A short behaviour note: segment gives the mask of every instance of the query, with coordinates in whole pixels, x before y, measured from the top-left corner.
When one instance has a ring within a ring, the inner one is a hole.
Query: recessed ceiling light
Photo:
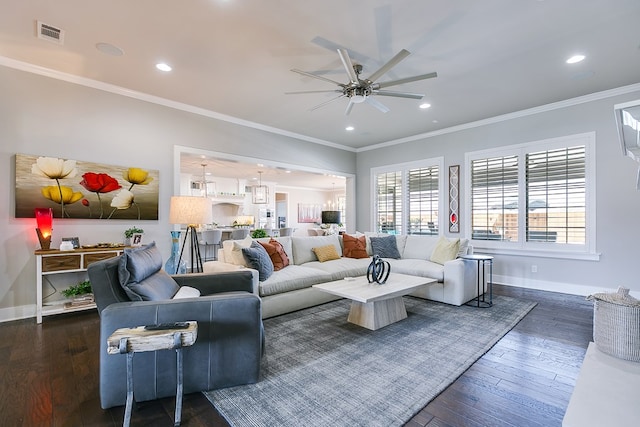
[[[165,63],[159,63],[155,65],[157,69],[166,72],[168,72],[172,70],[172,67]]]
[[[344,129],[348,131],[353,131],[355,128],[352,126],[348,126]]]
[[[109,43],[105,43],[101,42],[95,45],[97,50],[98,50],[103,53],[114,56],[122,56],[125,52],[120,48],[116,46]]]
[[[420,105],[419,108],[424,109],[430,108],[431,106],[432,105],[428,103],[424,103]]]
[[[566,63],[571,64],[577,63],[580,62],[585,59],[585,55],[581,55],[577,54],[579,55],[575,55],[566,60]]]

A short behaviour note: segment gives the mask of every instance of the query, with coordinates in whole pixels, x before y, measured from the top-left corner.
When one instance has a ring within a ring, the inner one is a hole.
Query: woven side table
[[[181,422],[182,400],[183,389],[182,348],[193,345],[197,337],[197,321],[188,321],[184,327],[180,328],[175,325],[163,325],[156,329],[148,329],[158,325],[143,326],[117,329],[107,340],[107,354],[127,354],[127,392],[126,405],[123,426],[128,427],[130,423],[133,400],[133,353],[151,351],[175,349],[177,362],[177,380],[176,403],[174,425],[179,426]]]

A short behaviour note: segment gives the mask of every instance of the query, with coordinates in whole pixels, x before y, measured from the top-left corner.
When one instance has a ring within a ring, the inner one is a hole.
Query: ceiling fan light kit
[[[403,49],[375,72],[365,79],[360,78],[363,68],[361,64],[353,63],[346,49],[336,49],[349,79],[349,83],[342,83],[311,73],[296,69],[290,70],[301,75],[325,81],[336,85],[340,88],[332,90],[287,92],[285,94],[329,93],[333,92],[341,94],[339,96],[312,107],[311,112],[341,98],[348,98],[349,102],[344,115],[349,115],[354,104],[366,103],[385,113],[391,110],[376,99],[374,95],[413,99],[422,99],[424,94],[380,90],[380,89],[426,79],[438,77],[436,72],[378,83],[377,80],[388,72],[411,53],[405,49]]]

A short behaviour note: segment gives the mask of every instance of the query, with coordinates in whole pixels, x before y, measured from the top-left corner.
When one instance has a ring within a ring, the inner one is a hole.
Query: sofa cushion
[[[250,247],[253,240],[250,236],[248,236],[241,240],[237,240],[225,241],[223,244],[223,249],[226,262],[247,267],[247,263],[242,252],[242,248],[246,248]]]
[[[400,259],[396,260],[389,260],[391,267],[391,274],[396,273],[406,274],[416,276],[433,278],[440,282],[444,282],[444,267],[443,265],[426,260],[412,259]]]
[[[368,258],[369,254],[367,253],[366,244],[366,237],[363,235],[357,237],[346,234],[342,234],[343,246],[343,253],[345,257],[358,259],[363,258]]]
[[[378,255],[383,258],[390,258],[397,259],[401,258],[400,252],[398,250],[396,239],[397,238],[393,235],[382,237],[371,237],[370,240],[371,240],[372,252],[374,255]]]
[[[429,260],[434,249],[438,241],[438,236],[407,235],[404,250],[402,254],[402,259],[408,258]]]
[[[312,248],[312,249],[316,256],[319,262],[324,262],[332,260],[339,259],[340,257],[334,245],[331,244],[327,245]]]
[[[346,277],[351,277],[364,276],[370,263],[370,258],[359,258],[361,259],[342,257],[338,259],[325,262],[313,261],[306,264],[303,266],[320,270],[331,275],[331,280],[340,280]]]
[[[259,283],[259,295],[263,297],[311,287],[314,284],[326,282],[331,280],[331,275],[320,270],[303,266],[291,265],[286,268],[275,272],[266,280]]]
[[[274,266],[265,248],[260,243],[253,241],[249,248],[245,247],[241,249],[244,257],[247,263],[247,266],[258,271],[259,275],[259,281],[264,281],[270,277],[274,271]]]
[[[270,257],[273,264],[274,271],[277,271],[289,265],[289,259],[284,249],[282,244],[278,241],[272,238],[268,242],[260,241],[259,242],[265,249]]]
[[[118,268],[119,281],[127,295],[132,301],[146,301],[169,300],[175,295],[179,288],[178,284],[162,268],[162,257],[154,242],[138,248],[125,248],[120,258]]]
[[[460,243],[459,239],[450,240],[443,236],[439,240],[430,257],[430,261],[438,263],[443,264],[448,261],[455,259],[458,255]]]
[[[312,261],[317,261],[317,257],[313,251],[314,247],[324,246],[330,244],[334,245],[339,256],[342,256],[342,249],[337,235],[328,235],[330,236],[296,237],[292,237],[292,247],[294,264],[299,265]]]

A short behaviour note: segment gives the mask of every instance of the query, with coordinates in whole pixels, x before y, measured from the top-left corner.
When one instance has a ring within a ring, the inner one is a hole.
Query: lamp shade
[[[322,211],[321,216],[321,220],[323,224],[338,224],[341,222],[340,219],[340,211]]]
[[[212,208],[210,200],[208,198],[193,196],[172,196],[170,206],[170,215],[169,222],[172,224],[184,224],[188,225],[207,224],[212,222]]]
[[[35,208],[35,215],[37,227],[36,229],[38,237],[42,250],[49,250],[51,241],[52,233],[52,228],[53,210],[50,208]]]

